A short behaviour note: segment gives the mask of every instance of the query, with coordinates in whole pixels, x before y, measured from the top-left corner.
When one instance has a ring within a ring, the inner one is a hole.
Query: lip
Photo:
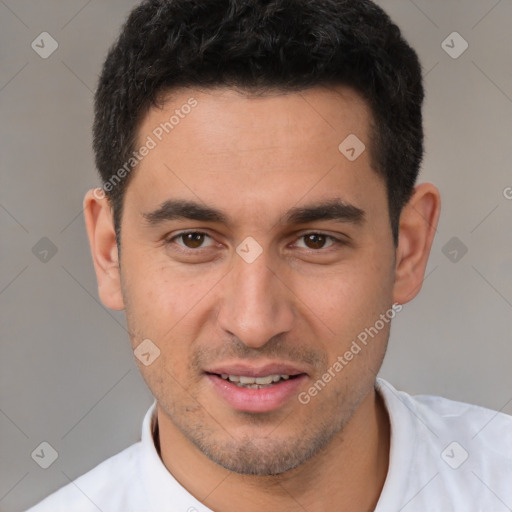
[[[285,364],[268,364],[258,367],[241,364],[229,364],[210,369],[205,372],[205,376],[210,383],[215,393],[230,407],[238,412],[262,413],[275,411],[284,406],[293,398],[297,396],[307,377],[305,372],[293,365]],[[244,388],[222,378],[220,374],[241,375],[255,378],[270,375],[289,375],[294,377],[288,380],[278,382],[268,387],[258,389]]]
[[[284,363],[271,363],[259,366],[250,366],[246,364],[239,363],[237,364],[227,364],[220,366],[214,367],[210,369],[206,369],[205,372],[209,374],[223,374],[253,377],[256,378],[271,375],[297,375],[306,373],[304,369],[299,368],[295,365]]]

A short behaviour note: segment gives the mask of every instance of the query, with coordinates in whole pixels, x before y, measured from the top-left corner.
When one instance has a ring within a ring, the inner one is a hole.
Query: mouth
[[[238,387],[242,387],[248,389],[263,389],[287,380],[296,378],[299,376],[297,375],[279,374],[263,376],[264,377],[253,377],[242,375],[232,375],[223,373],[219,375],[223,379],[232,383]]]
[[[269,365],[259,368],[240,366],[233,366],[210,370],[205,372],[205,376],[212,385],[214,393],[226,404],[235,411],[256,413],[274,411],[283,407],[298,395],[299,389],[307,378],[307,374],[299,369],[294,367],[282,365]]]

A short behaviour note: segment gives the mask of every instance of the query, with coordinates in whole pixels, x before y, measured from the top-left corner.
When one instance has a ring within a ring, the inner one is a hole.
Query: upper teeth
[[[236,383],[244,384],[248,384],[267,385],[273,382],[277,382],[281,379],[286,380],[291,377],[288,375],[270,375],[262,377],[258,377],[240,376],[235,375],[221,374],[221,377],[226,380]]]

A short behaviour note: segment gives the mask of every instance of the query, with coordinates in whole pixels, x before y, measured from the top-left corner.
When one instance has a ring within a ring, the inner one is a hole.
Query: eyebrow
[[[159,208],[151,212],[143,213],[143,217],[148,221],[150,225],[156,225],[169,220],[186,219],[208,222],[228,223],[228,217],[219,210],[201,204],[193,201],[179,200],[168,200],[161,204]]]
[[[332,220],[347,223],[360,224],[364,221],[365,215],[365,211],[351,204],[345,202],[340,199],[334,199],[317,204],[300,207],[295,207],[288,211],[285,217],[285,223],[292,224],[300,224],[318,221]]]
[[[340,199],[334,199],[315,204],[291,208],[284,216],[282,221],[286,224],[304,224],[319,221],[333,220],[346,223],[361,224],[365,217],[365,211]],[[220,210],[194,201],[184,200],[166,200],[154,211],[143,213],[143,217],[153,226],[172,220],[186,219],[207,222],[229,224],[229,217]]]

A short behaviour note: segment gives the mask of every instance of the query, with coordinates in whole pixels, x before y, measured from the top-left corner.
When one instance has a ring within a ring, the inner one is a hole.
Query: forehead
[[[225,88],[203,90],[181,89],[170,92],[161,108],[151,108],[139,127],[136,148],[151,147],[137,165],[135,175],[127,191],[142,201],[162,202],[175,195],[205,202],[236,206],[247,209],[288,201],[297,203],[302,196],[324,200],[328,194],[340,195],[354,204],[370,193],[385,195],[384,181],[373,171],[369,152],[371,112],[365,100],[355,91],[346,87],[318,87],[299,92],[279,92],[256,95]],[[354,161],[354,152],[361,153]]]
[[[287,92],[279,91],[257,94],[221,87],[204,90],[192,89],[179,89],[162,96],[162,108],[151,108],[139,128],[139,137],[152,133],[158,140],[172,134],[174,141],[166,141],[176,146],[187,138],[211,154],[222,152],[238,152],[280,147],[314,150],[337,148],[337,141],[348,134],[348,130],[358,134],[361,139],[368,139],[371,112],[366,101],[354,90],[345,86],[327,87],[313,88],[297,92]],[[171,126],[158,126],[162,122],[170,122]]]

